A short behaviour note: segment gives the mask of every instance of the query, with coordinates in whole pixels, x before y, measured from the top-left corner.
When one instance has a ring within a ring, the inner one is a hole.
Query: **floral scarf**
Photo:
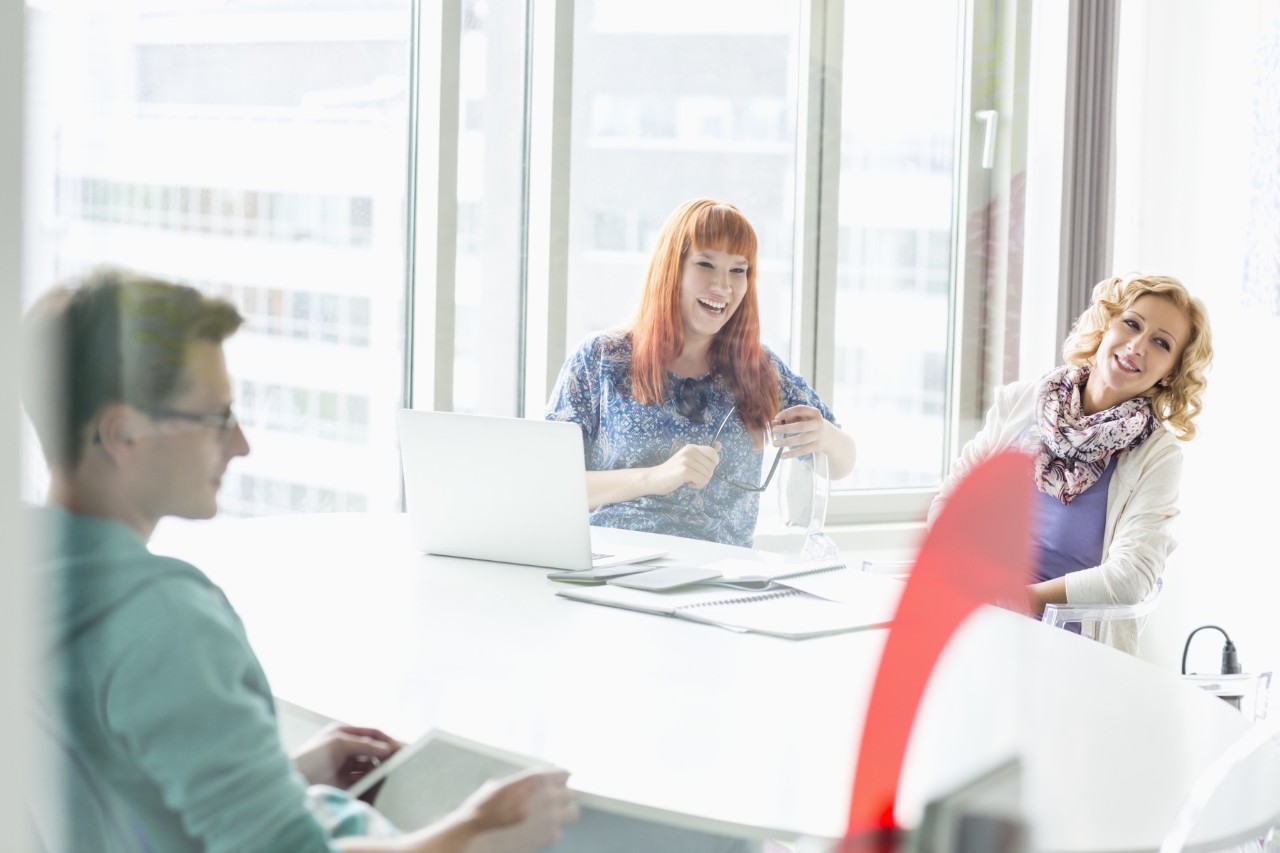
[[[1046,375],[1037,392],[1033,451],[1035,455],[1034,477],[1040,490],[1067,504],[1097,481],[1113,457],[1142,444],[1158,427],[1148,396],[1139,396],[1106,410],[1088,416],[1083,412],[1081,396],[1089,375],[1089,367],[1067,365]]]

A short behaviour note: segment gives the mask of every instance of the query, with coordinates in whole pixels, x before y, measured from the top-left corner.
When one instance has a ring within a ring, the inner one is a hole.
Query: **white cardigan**
[[[1104,559],[1100,565],[1064,575],[1069,604],[1135,603],[1145,598],[1163,571],[1166,559],[1177,544],[1167,530],[1178,512],[1177,503],[1182,467],[1180,441],[1166,428],[1158,428],[1142,445],[1119,456],[1108,490],[1103,546]],[[930,524],[960,480],[982,459],[1019,441],[1033,418],[1038,381],[1012,383],[999,389],[981,431],[965,445],[929,509]],[[1140,619],[1084,625],[1084,634],[1120,650],[1137,655]]]

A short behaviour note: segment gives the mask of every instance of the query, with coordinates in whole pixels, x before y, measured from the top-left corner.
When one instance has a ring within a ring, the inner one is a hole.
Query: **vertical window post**
[[[524,299],[524,361],[521,415],[536,416],[542,412],[566,353],[568,272],[571,126],[574,0],[530,0],[528,14],[530,25],[527,182],[526,275]]]
[[[837,254],[839,231],[840,148],[842,125],[842,103],[844,0],[811,0],[802,13],[801,45],[808,53],[800,74],[797,165],[795,235],[796,263],[792,366],[811,379],[814,387],[827,401],[833,398],[835,385]]]
[[[410,62],[408,195],[406,215],[405,402],[407,406],[447,411],[452,409],[457,225],[457,149],[459,134],[459,91],[461,23],[461,3],[414,1],[412,9],[413,31]]]

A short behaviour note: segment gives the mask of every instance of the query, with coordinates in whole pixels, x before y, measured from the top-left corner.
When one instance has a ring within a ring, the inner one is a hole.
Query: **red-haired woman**
[[[809,385],[761,342],[756,277],[757,239],[752,226],[735,206],[709,198],[681,204],[665,222],[649,265],[639,311],[628,328],[593,335],[565,362],[547,408],[546,418],[579,423],[584,435],[591,524],[657,532],[750,547],[757,520],[765,442],[779,448],[781,459],[826,452],[833,480],[850,472],[855,460],[855,445]]]

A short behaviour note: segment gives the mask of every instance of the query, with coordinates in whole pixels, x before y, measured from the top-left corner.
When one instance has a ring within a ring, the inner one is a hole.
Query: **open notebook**
[[[832,570],[784,578],[775,575],[775,587],[759,592],[732,592],[713,586],[692,586],[664,592],[647,591],[611,585],[559,590],[556,595],[573,600],[678,618],[717,626],[735,631],[760,633],[791,639],[803,639],[887,625],[892,620],[903,586],[900,581],[849,570]],[[821,589],[828,590],[828,597],[821,597]]]

